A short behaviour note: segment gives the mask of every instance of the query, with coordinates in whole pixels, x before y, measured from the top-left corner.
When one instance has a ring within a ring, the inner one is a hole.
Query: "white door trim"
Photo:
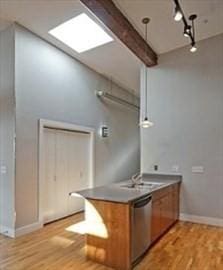
[[[42,200],[43,194],[43,183],[44,179],[43,168],[43,162],[44,158],[43,154],[44,154],[43,150],[44,140],[44,128],[49,128],[62,129],[70,131],[76,131],[80,132],[89,133],[90,137],[90,187],[94,187],[95,159],[95,130],[92,128],[73,124],[69,123],[55,121],[43,119],[39,119],[39,159],[38,170],[39,174],[38,176],[39,180],[38,191],[38,222],[42,224],[43,227],[43,204],[42,206],[43,198]]]

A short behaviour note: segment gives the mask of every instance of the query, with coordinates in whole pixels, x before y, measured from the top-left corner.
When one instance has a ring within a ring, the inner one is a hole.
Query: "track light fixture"
[[[197,49],[195,39],[195,32],[194,21],[197,17],[197,15],[195,14],[190,15],[188,19],[191,21],[191,24],[188,24],[187,20],[184,15],[183,11],[179,3],[179,0],[173,0],[175,4],[175,10],[174,17],[175,21],[179,21],[182,20],[184,24],[184,30],[183,34],[185,37],[189,37],[191,40],[191,46],[190,51],[193,52],[197,51]]]

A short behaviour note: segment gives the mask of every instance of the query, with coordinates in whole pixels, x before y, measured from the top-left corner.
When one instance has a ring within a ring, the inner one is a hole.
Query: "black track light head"
[[[193,53],[197,51],[197,48],[195,42],[192,42],[191,45],[190,51]]]
[[[183,15],[181,11],[179,6],[178,5],[175,7],[174,20],[176,21],[180,21],[183,17]]]
[[[184,33],[183,33],[185,37],[190,37],[191,33],[191,26],[189,25],[185,25],[184,29]]]

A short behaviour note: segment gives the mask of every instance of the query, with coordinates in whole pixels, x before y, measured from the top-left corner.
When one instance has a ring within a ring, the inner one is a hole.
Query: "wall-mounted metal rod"
[[[118,97],[108,93],[109,92],[101,91],[96,91],[96,95],[100,98],[106,98],[112,100],[114,102],[118,103],[122,105],[128,106],[139,111],[140,109],[141,108],[137,105],[127,101]]]

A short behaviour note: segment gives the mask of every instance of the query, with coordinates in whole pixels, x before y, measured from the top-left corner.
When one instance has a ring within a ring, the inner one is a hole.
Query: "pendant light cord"
[[[147,67],[145,64],[145,118],[149,117],[147,115],[148,112],[147,111]],[[145,26],[145,34],[146,44],[147,42],[147,29],[148,23],[146,23]],[[147,45],[145,49],[146,54],[147,56]]]

